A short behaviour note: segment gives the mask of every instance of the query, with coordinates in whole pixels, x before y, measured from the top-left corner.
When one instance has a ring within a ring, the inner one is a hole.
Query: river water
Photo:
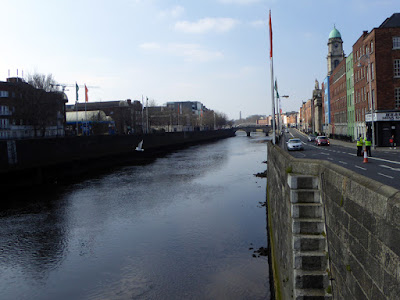
[[[261,204],[266,200],[266,180],[253,175],[266,170],[266,138],[238,136],[213,143],[191,147],[162,157],[147,165],[125,167],[81,182],[46,191],[10,197],[2,200],[0,211],[0,299],[171,299],[270,299],[268,258],[253,252],[261,247],[267,247],[266,210]]]

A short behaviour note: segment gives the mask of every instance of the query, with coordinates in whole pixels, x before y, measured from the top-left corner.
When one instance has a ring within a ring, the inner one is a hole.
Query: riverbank
[[[62,181],[87,174],[91,172],[126,164],[138,164],[145,163],[174,150],[197,144],[235,136],[234,130],[228,130],[181,132],[139,135],[70,137],[44,139],[14,140],[0,141],[0,187],[4,189],[31,186]],[[136,147],[143,140],[143,151],[135,151]]]

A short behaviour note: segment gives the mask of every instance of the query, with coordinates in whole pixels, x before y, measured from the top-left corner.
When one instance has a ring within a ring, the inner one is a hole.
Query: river
[[[212,143],[195,146],[169,154],[147,165],[123,167],[73,184],[27,194],[16,194],[1,200],[0,215],[0,300],[27,299],[196,299],[270,299],[268,256],[260,256],[254,251],[267,246],[266,207],[260,204],[266,200],[266,179],[253,175],[266,170],[267,148],[265,138],[238,136]]]

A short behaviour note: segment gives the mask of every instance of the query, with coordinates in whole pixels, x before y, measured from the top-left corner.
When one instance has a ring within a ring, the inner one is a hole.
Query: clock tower
[[[328,52],[327,61],[328,71],[328,75],[329,77],[332,73],[332,72],[339,64],[345,57],[343,49],[343,43],[340,32],[334,27],[334,28],[330,33],[328,43]]]

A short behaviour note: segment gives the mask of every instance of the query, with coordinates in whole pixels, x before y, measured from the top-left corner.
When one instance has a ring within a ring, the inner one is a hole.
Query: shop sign
[[[386,113],[374,113],[374,121],[400,121],[400,112],[388,112]],[[371,122],[371,114],[366,114],[365,119],[366,122]]]

